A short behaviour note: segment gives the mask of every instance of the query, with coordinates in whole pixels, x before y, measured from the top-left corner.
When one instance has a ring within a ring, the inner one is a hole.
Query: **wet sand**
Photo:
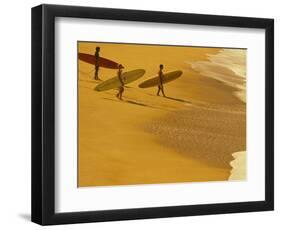
[[[246,149],[246,139],[245,114],[234,111],[228,111],[223,109],[201,108],[191,108],[193,109],[178,111],[173,113],[163,118],[146,125],[146,130],[147,130],[160,136],[160,143],[166,146],[176,150],[180,153],[189,157],[199,160],[215,167],[226,168],[232,169],[229,162],[233,160],[231,153],[237,152]]]
[[[196,61],[208,61],[208,55],[218,53],[220,49],[193,48],[183,51],[174,47],[168,47],[164,49],[160,47],[139,47],[123,46],[121,50],[114,45],[101,44],[101,56],[120,61],[129,70],[140,68],[147,69],[144,77],[125,88],[124,101],[120,101],[115,97],[117,90],[111,90],[104,92],[97,92],[92,90],[98,82],[91,79],[93,75],[93,67],[79,60],[79,123],[78,186],[95,186],[164,183],[211,181],[217,181],[228,180],[231,172],[230,162],[233,160],[232,153],[245,150],[246,132],[246,105],[234,95],[236,88],[228,85],[221,81],[204,76],[194,69],[188,63]],[[155,96],[157,88],[140,89],[136,86],[144,80],[149,78],[157,73],[158,63],[164,63],[166,71],[181,69],[184,75],[175,81],[165,85],[166,98]],[[92,53],[97,44],[92,43],[84,43],[79,46],[79,52]],[[100,76],[104,80],[116,75],[116,70],[101,69]],[[169,53],[168,57],[161,53]]]

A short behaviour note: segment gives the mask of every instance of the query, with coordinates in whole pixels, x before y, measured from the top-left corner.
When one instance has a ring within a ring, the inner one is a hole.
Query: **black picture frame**
[[[216,214],[274,210],[274,204],[274,23],[273,19],[239,17],[178,13],[102,8],[53,5],[41,5],[32,8],[32,207],[31,211],[33,222],[43,225],[65,224],[91,222],[124,220],[150,218],[156,218]],[[164,207],[95,211],[63,213],[55,213],[55,89],[55,48],[54,44],[55,30],[55,17],[62,17],[119,20],[145,22],[202,25],[265,29],[265,82],[266,98],[265,113],[266,121],[265,134],[266,138],[265,157],[265,201],[195,205]]]

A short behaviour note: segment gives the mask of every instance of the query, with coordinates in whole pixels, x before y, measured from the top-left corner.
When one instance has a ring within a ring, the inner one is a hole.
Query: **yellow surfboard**
[[[118,77],[116,76],[101,83],[96,86],[95,89],[97,91],[104,91],[117,88],[121,86],[121,82],[120,82]],[[145,74],[145,70],[143,69],[137,69],[132,71],[124,72],[121,76],[125,85],[130,83],[140,78]]]
[[[178,78],[182,75],[183,72],[179,70],[178,71],[174,71],[166,73],[163,76],[163,84],[165,84],[174,80]],[[156,76],[152,78],[145,81],[140,84],[139,85],[140,88],[147,88],[157,86],[159,83],[159,76]]]

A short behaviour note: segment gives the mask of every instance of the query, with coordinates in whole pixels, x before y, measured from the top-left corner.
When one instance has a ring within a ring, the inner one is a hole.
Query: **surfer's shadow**
[[[165,96],[162,97],[161,95],[161,98],[167,99],[175,101],[189,104],[194,104],[190,101],[178,98],[167,96],[163,97]],[[151,94],[147,94],[154,97],[157,95]]]
[[[145,104],[141,102],[134,101],[129,99],[117,100],[110,98],[103,98],[103,99],[112,101],[117,102],[121,102],[121,103],[123,102],[128,103],[134,105],[145,107],[155,109],[164,110],[166,109],[159,108],[151,105]]]
[[[177,98],[166,96],[167,97],[163,97],[167,99],[176,101],[185,103],[192,104],[192,103],[193,102],[189,101],[183,99]]]
[[[152,107],[143,103],[138,102],[126,99],[120,100],[118,100],[110,98],[106,98],[104,97],[103,99],[112,101],[117,102],[124,102],[129,103],[135,105],[137,105],[145,107]]]
[[[130,100],[124,100],[125,102],[135,105],[137,105],[145,107],[151,107],[151,108],[153,107],[146,104],[134,101]]]

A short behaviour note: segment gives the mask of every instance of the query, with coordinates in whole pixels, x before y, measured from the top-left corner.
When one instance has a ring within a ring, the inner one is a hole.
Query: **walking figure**
[[[99,59],[100,55],[99,57],[100,47],[96,47],[95,56],[96,61],[95,64],[95,70],[94,79],[96,80],[100,80],[98,75],[99,71]]]
[[[125,68],[120,64],[119,63],[117,75],[119,80],[121,84],[121,87],[120,85],[119,90],[116,96],[119,100],[122,100],[122,96],[124,91],[124,85],[125,85],[123,80],[122,77],[122,70]]]
[[[163,82],[164,78],[163,80],[164,77],[163,70],[164,67],[161,63],[160,68],[160,69],[158,73],[159,79],[158,89],[157,96],[161,95],[160,94],[160,90],[165,98],[166,97],[164,91]]]

